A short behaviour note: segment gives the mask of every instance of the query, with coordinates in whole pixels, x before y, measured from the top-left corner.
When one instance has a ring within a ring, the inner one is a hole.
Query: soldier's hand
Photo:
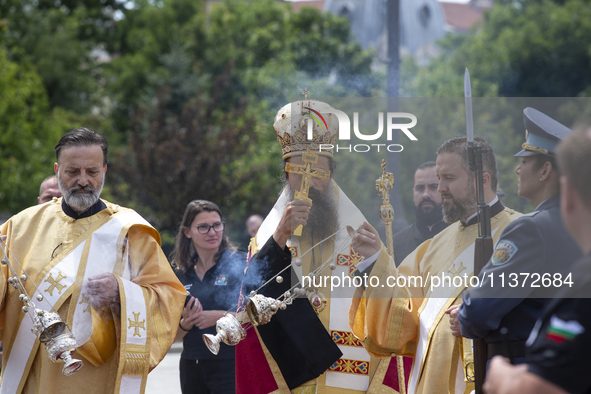
[[[303,199],[299,199],[290,202],[287,204],[279,223],[273,235],[273,237],[277,243],[281,248],[285,247],[288,238],[293,231],[300,225],[306,225],[312,203]]]
[[[96,310],[100,310],[105,307],[110,307],[115,304],[119,304],[120,302],[119,289],[117,280],[112,273],[104,273],[88,278],[88,283],[87,285],[89,296],[91,303]]]
[[[501,356],[494,356],[491,361],[486,376],[486,380],[483,386],[484,392],[488,394],[507,393],[515,393],[532,392],[529,390],[524,390],[523,384],[527,373],[528,364],[523,364],[514,366],[509,363],[509,360]],[[557,386],[551,385],[560,391],[550,391],[548,386],[542,391],[538,390],[534,392],[555,393],[565,393],[567,392],[560,390]]]
[[[462,336],[461,331],[461,330],[458,318],[459,309],[459,305],[453,305],[448,309],[444,312],[450,316],[450,326],[452,333],[453,336],[460,337]]]
[[[381,249],[381,244],[379,235],[376,229],[367,222],[364,222],[357,231],[357,234],[353,237],[352,242],[352,246],[355,251],[360,254],[365,258],[371,257]]]

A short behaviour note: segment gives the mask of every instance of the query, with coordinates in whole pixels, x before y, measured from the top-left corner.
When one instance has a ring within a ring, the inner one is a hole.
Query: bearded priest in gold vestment
[[[351,248],[351,239],[345,226],[357,229],[366,219],[332,179],[334,167],[332,146],[337,138],[338,120],[333,108],[322,102],[305,99],[285,106],[277,113],[274,125],[276,136],[282,147],[286,182],[277,202],[251,241],[247,276],[260,270],[263,281],[267,281],[293,262],[293,267],[280,274],[285,278],[280,284],[273,280],[258,293],[276,298],[286,291],[297,281],[329,261],[320,274],[321,278],[352,277],[362,257]],[[246,337],[236,348],[236,387],[239,394],[296,393],[344,394],[365,393],[369,386],[372,369],[370,357],[348,328],[348,312],[354,287],[340,286],[332,290],[330,280],[327,285],[313,286],[314,292],[298,298],[284,310],[278,310],[269,323],[248,329]],[[307,135],[308,121],[312,122],[313,138],[309,140]],[[301,195],[309,190],[309,201]]]
[[[48,311],[53,307],[68,325],[76,339],[78,348],[73,357],[83,361],[84,366],[72,376],[62,376],[62,363],[53,363],[32,330],[32,319],[20,310],[24,305],[19,299],[19,292],[6,282],[10,272],[7,265],[1,266],[2,278],[0,285],[0,336],[5,341],[0,393],[90,394],[117,393],[144,393],[148,372],[160,362],[172,344],[178,325],[186,292],[174,274],[160,247],[160,237],[157,231],[135,212],[100,199],[107,166],[107,143],[104,137],[87,129],[75,129],[65,135],[55,148],[57,160],[55,170],[63,197],[25,210],[10,219],[0,227],[10,260],[20,277],[23,273],[15,262],[19,261],[30,278],[23,282],[28,295],[38,308]]]
[[[464,286],[434,286],[438,283],[433,277],[470,277],[473,273],[475,239],[478,237],[477,204],[474,175],[469,169],[466,137],[457,137],[443,143],[437,150],[436,171],[440,181],[438,190],[442,197],[444,221],[452,224],[433,238],[422,243],[418,248],[405,258],[397,269],[392,261],[378,260],[370,272],[362,272],[372,277],[377,277],[383,285],[387,279],[413,279],[406,282],[396,281],[397,286],[367,287],[364,298],[354,298],[350,311],[350,325],[354,334],[363,341],[365,347],[370,354],[377,356],[403,355],[414,357],[407,393],[435,394],[442,393],[470,393],[474,388],[470,376],[472,357],[470,340],[451,336],[449,317],[445,312],[450,306],[461,303]],[[497,241],[504,227],[521,215],[504,207],[496,195],[497,173],[495,158],[491,147],[482,138],[476,138],[475,145],[489,151],[483,154],[484,201],[490,206],[493,241]],[[378,233],[367,224],[354,239],[353,246],[359,252],[374,245],[373,250],[378,250],[374,243]]]

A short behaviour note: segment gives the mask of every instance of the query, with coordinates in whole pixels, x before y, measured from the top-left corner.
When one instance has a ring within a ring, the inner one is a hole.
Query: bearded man
[[[268,282],[293,262],[292,266],[279,275],[287,278],[280,283],[274,279],[258,292],[275,299],[291,289],[292,285],[319,268],[324,267],[318,274],[319,278],[352,277],[357,263],[363,258],[351,248],[351,238],[345,227],[358,228],[366,219],[333,180],[334,166],[332,147],[337,139],[338,119],[328,104],[311,100],[303,100],[284,106],[276,115],[274,127],[277,138],[282,147],[285,170],[285,186],[277,202],[251,242],[248,275],[255,271],[263,271],[262,280]],[[267,324],[251,328],[236,350],[236,377],[238,393],[301,393],[344,394],[366,392],[370,379],[370,358],[348,328],[347,310],[355,287],[342,286],[331,291],[331,283],[314,285],[307,296],[298,298],[284,310],[279,310]],[[323,122],[314,123],[313,140],[307,140],[307,122],[321,113]],[[310,201],[300,197],[301,188],[309,190]],[[299,226],[304,226],[300,236],[292,235]],[[311,177],[302,181],[303,173]]]
[[[55,148],[57,162],[54,167],[63,197],[22,211],[0,227],[3,248],[8,247],[12,266],[18,260],[30,279],[23,282],[28,295],[40,309],[57,311],[74,335],[77,343],[77,357],[85,364],[74,376],[62,376],[62,365],[52,362],[31,330],[32,319],[21,311],[23,304],[16,289],[7,285],[6,278],[11,277],[7,264],[0,267],[4,278],[0,285],[0,324],[4,347],[0,393],[144,393],[148,372],[160,362],[172,344],[181,314],[186,292],[176,277],[160,247],[160,237],[157,231],[133,210],[121,207],[99,198],[105,181],[108,146],[104,137],[87,129],[74,129],[62,137]]]
[[[397,233],[393,236],[394,258],[397,267],[398,267],[405,257],[409,254],[424,241],[431,238],[447,227],[450,224],[443,221],[442,212],[442,200],[440,195],[437,190],[439,182],[435,169],[436,163],[431,161],[419,165],[415,171],[414,177],[413,194],[413,202],[416,220],[415,222]]]
[[[438,191],[442,198],[444,220],[451,225],[431,239],[424,242],[405,259],[398,268],[379,259],[371,271],[370,276],[380,278],[380,283],[386,283],[386,278],[396,278],[396,286],[367,287],[365,298],[354,300],[350,311],[350,325],[355,335],[362,339],[368,352],[373,355],[382,356],[395,354],[414,357],[408,388],[408,393],[469,393],[473,388],[473,383],[466,383],[472,377],[464,375],[467,369],[469,374],[472,358],[470,341],[453,337],[449,330],[449,316],[444,313],[450,306],[461,303],[461,294],[465,286],[444,285],[443,280],[437,287],[434,278],[446,277],[450,279],[473,275],[474,243],[478,235],[477,214],[477,203],[474,174],[469,169],[466,137],[457,137],[444,142],[437,150],[436,170],[439,181]],[[485,202],[490,206],[492,237],[496,241],[505,226],[520,215],[502,205],[495,193],[497,186],[495,157],[491,147],[481,138],[475,138],[475,145],[483,148],[483,180]],[[364,227],[354,239],[353,248],[364,255],[378,251],[377,233],[373,227],[364,223]],[[399,279],[408,280],[405,287]]]

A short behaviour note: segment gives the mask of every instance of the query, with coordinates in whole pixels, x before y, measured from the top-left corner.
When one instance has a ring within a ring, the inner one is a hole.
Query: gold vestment
[[[18,393],[73,393],[98,394],[125,391],[120,385],[122,375],[135,376],[142,379],[139,392],[144,392],[147,373],[161,361],[172,344],[181,315],[186,292],[174,273],[160,247],[159,233],[145,222],[128,223],[116,236],[118,257],[113,273],[119,281],[120,293],[125,270],[131,284],[139,286],[145,300],[146,316],[141,316],[141,321],[124,321],[126,329],[137,327],[137,336],[145,335],[145,357],[138,359],[129,346],[120,347],[122,319],[118,312],[110,311],[97,312],[80,292],[85,264],[81,262],[73,285],[66,289],[60,288],[59,277],[52,277],[53,282],[43,281],[49,269],[81,244],[88,245],[93,233],[119,215],[134,212],[103,200],[107,208],[92,216],[76,220],[66,215],[61,208],[62,198],[42,205],[31,207],[14,216],[0,227],[0,234],[9,236],[6,241],[15,258],[19,260],[31,279],[24,283],[30,296],[34,291],[31,280],[36,284],[40,292],[63,292],[65,298],[58,307],[58,314],[72,327],[73,313],[78,307],[91,314],[92,327],[90,337],[82,344],[78,342],[78,350],[74,356],[84,362],[83,368],[72,376],[64,377],[61,371],[63,364],[51,362],[43,346],[36,340],[23,372],[23,376],[18,387]],[[18,292],[6,283],[8,268],[2,265],[3,279],[0,283],[0,336],[4,341],[3,374],[12,354],[21,349],[12,347],[22,321],[30,318],[21,311],[22,303],[18,298]],[[126,312],[126,299],[121,295],[121,314]],[[89,247],[85,247],[81,260],[88,259]],[[93,247],[101,246],[93,238]],[[40,304],[34,297],[33,302]]]
[[[395,354],[414,357],[408,392],[426,394],[449,393],[469,393],[473,388],[473,383],[466,383],[463,371],[469,352],[466,341],[452,336],[448,316],[443,312],[451,306],[462,302],[461,293],[465,287],[456,288],[443,298],[437,298],[437,291],[431,291],[431,279],[443,275],[453,277],[473,274],[474,242],[478,235],[478,224],[465,227],[457,221],[431,239],[424,242],[404,260],[397,269],[391,258],[387,264],[383,258],[379,258],[370,275],[380,278],[380,283],[385,283],[388,277],[421,278],[422,285],[407,285],[403,287],[389,285],[384,287],[366,289],[365,297],[354,298],[350,311],[350,325],[354,334],[362,339],[368,352],[377,357],[390,356]],[[521,214],[506,208],[490,220],[495,243],[505,226]],[[416,352],[421,334],[424,346],[422,351]],[[429,327],[420,324],[424,320],[429,321]],[[382,250],[381,257],[387,252]]]

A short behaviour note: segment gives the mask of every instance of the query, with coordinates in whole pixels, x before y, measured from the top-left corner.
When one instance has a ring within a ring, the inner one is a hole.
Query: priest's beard
[[[463,197],[455,197],[450,193],[441,193],[442,198],[452,198],[452,202],[443,202],[442,206],[443,220],[447,223],[453,223],[459,220],[464,219],[476,211],[477,207],[477,198],[472,179],[470,181],[466,189],[466,195]]]
[[[419,223],[424,225],[429,226],[433,225],[439,221],[443,219],[442,206],[443,205],[435,203],[432,199],[422,200],[418,207],[416,206],[414,207],[416,220]],[[429,202],[434,205],[426,212],[423,208],[423,203]]]
[[[312,207],[309,213],[307,223],[303,230],[303,234],[309,234],[313,233],[315,241],[323,239],[331,235],[337,230],[338,220],[338,207],[334,197],[334,191],[331,181],[325,194],[314,188],[310,188],[309,193],[309,198],[312,199]],[[294,191],[290,189],[290,196],[289,201],[294,200]],[[289,183],[285,181],[286,187],[289,187]]]
[[[98,190],[94,188],[89,183],[85,186],[76,185],[69,189],[65,185],[61,177],[58,172],[57,178],[58,180],[58,186],[63,195],[63,197],[66,202],[73,210],[79,214],[83,213],[98,201],[104,185],[105,178],[104,174],[100,186]],[[79,192],[83,190],[90,193]]]

